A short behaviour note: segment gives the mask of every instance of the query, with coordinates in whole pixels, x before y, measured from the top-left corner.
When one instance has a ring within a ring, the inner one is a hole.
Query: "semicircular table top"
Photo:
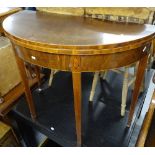
[[[107,48],[107,46],[118,46],[130,44],[131,42],[140,41],[145,38],[147,38],[154,35],[155,31],[155,27],[152,25],[142,24],[135,24],[111,22],[107,22],[99,20],[84,17],[80,17],[67,15],[54,14],[50,13],[45,13],[37,11],[21,11],[8,17],[4,20],[3,25],[4,30],[6,34],[13,38],[14,40],[18,40],[18,42],[22,43],[26,41],[26,44],[44,46],[53,47],[51,48],[58,47],[68,49],[72,48],[79,49],[91,49],[89,48],[102,49]]]
[[[150,50],[150,46],[155,35],[155,26],[144,24],[142,25],[138,24],[110,22],[90,18],[55,14],[31,11],[22,11],[6,18],[3,23],[3,27],[5,34],[9,37],[12,42],[13,48],[16,55],[17,64],[18,64],[23,83],[28,104],[32,118],[35,119],[36,115],[35,109],[31,92],[24,64],[24,61],[40,66],[52,69],[68,71],[72,71],[72,77],[74,100],[75,123],[77,138],[77,146],[80,146],[82,142],[82,130],[81,104],[82,100],[81,73],[84,72],[97,72],[113,68],[116,68],[129,65],[139,61],[136,76],[135,85],[129,113],[127,126],[129,127],[131,124],[140,89],[147,63],[148,55]]]

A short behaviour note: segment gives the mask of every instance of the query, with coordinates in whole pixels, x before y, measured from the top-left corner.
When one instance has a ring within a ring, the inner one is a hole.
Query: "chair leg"
[[[50,87],[52,84],[53,79],[54,75],[54,74],[58,72],[58,70],[52,70],[51,68],[51,72],[48,85]]]
[[[92,102],[94,97],[96,87],[99,76],[99,72],[95,72],[93,80],[92,87],[90,94],[89,101]]]
[[[108,71],[105,71],[101,72],[101,77],[102,79],[106,79],[106,77],[108,73]]]
[[[54,73],[55,71],[51,69],[51,72],[48,84],[49,88],[52,84]]]
[[[123,82],[122,95],[121,111],[121,116],[124,116],[125,114],[126,103],[128,90],[128,79],[129,73],[128,72],[128,68],[126,67],[125,69]]]

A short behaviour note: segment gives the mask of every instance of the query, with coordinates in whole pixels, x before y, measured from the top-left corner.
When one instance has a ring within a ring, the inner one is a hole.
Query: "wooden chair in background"
[[[144,24],[144,23],[153,24],[154,14],[154,10],[147,8],[86,8],[85,11],[85,16],[88,17],[97,19],[102,20],[107,20],[117,22],[122,22],[125,24],[129,23],[133,23]],[[127,66],[122,69],[124,70],[116,69],[111,70],[122,75],[123,75],[122,99],[121,104],[121,116],[124,116],[125,114],[126,102],[127,97],[128,89],[131,85],[133,85],[136,78],[136,69],[138,64],[132,64],[134,65]],[[96,86],[99,78],[100,77],[104,79],[106,79],[106,74],[107,76],[108,71],[106,71],[99,73],[100,72],[95,72],[93,80],[92,87],[90,94],[89,101],[91,101],[92,103],[95,93]],[[148,62],[148,66],[150,67],[151,65],[149,64],[151,64],[153,49],[150,53],[150,58]],[[134,72],[132,75],[129,71],[129,70],[132,66],[134,70]]]

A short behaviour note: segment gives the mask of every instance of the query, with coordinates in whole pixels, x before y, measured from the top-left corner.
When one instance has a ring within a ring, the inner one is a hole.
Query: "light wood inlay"
[[[75,17],[67,15],[59,15],[39,12],[31,11],[23,11],[4,19],[3,26],[5,33],[10,39],[15,48],[15,52],[19,59],[36,65],[45,67],[50,69],[67,71],[71,71],[73,78],[74,104],[77,139],[77,145],[80,146],[82,142],[81,133],[81,72],[93,72],[116,68],[129,65],[138,61],[140,61],[137,75],[135,88],[133,93],[133,97],[130,110],[128,125],[130,125],[132,120],[133,114],[137,101],[139,93],[139,88],[143,77],[147,59],[150,50],[150,46],[155,34],[155,26],[151,25],[147,25],[133,24],[129,23],[127,24],[101,21],[83,17]],[[34,108],[31,96],[29,90],[25,89],[25,93],[29,96],[27,97],[32,115],[34,113]],[[28,83],[24,82],[26,77],[23,76],[23,80],[26,89]],[[22,67],[20,67],[21,73],[22,74]]]

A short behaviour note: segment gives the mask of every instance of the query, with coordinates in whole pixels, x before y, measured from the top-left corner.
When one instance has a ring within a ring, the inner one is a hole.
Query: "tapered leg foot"
[[[94,97],[96,87],[99,76],[99,72],[95,72],[93,80],[92,87],[90,94],[89,101],[92,102]]]
[[[141,85],[142,82],[144,77],[145,69],[147,65],[147,61],[148,55],[145,55],[139,62],[139,63],[137,71],[135,84],[133,92],[131,104],[129,114],[127,126],[130,127],[132,120],[135,109],[139,94]]]
[[[125,69],[123,82],[122,95],[121,111],[121,116],[123,117],[125,114],[126,103],[128,90],[128,68],[126,67]]]
[[[17,56],[19,55],[16,54],[16,50],[13,44],[12,43],[15,54],[16,61],[18,65],[19,71],[22,81],[22,82],[24,89],[26,97],[27,103],[29,107],[31,116],[34,121],[36,117],[36,112],[32,96],[31,91],[29,85],[28,77],[27,76],[25,66],[23,60]]]
[[[77,146],[81,146],[82,142],[81,131],[81,74],[82,73],[78,72],[73,73],[75,72],[72,73],[73,85],[74,99],[74,103],[75,119],[76,126],[77,142]]]

